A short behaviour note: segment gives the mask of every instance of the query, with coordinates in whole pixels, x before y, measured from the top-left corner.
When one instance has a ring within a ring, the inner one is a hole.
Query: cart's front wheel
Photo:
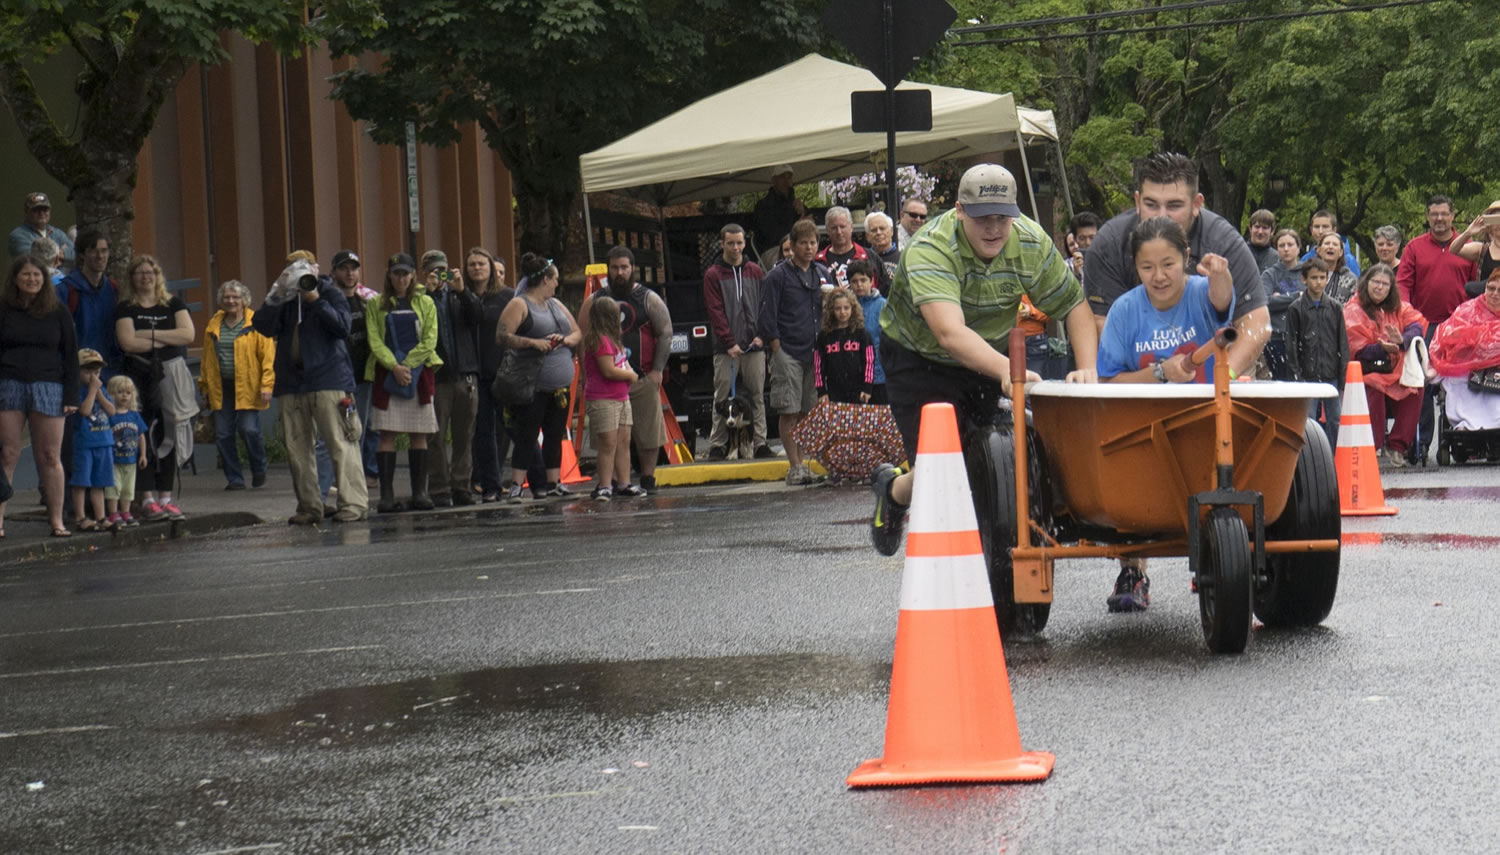
[[[965,448],[966,464],[988,570],[999,630],[1003,638],[1028,636],[1044,629],[1050,615],[1050,604],[1024,604],[1015,602],[1013,564],[1008,550],[1017,544],[1015,473],[1013,436],[1009,430],[987,425],[971,433]],[[1035,432],[1028,431],[1028,462],[1032,518],[1046,527],[1051,519],[1045,455]]]
[[[1198,579],[1200,614],[1206,643],[1213,653],[1241,653],[1247,645],[1251,623],[1252,560],[1247,529],[1239,514],[1231,508],[1219,507],[1211,510],[1201,531],[1203,543],[1200,549]]]

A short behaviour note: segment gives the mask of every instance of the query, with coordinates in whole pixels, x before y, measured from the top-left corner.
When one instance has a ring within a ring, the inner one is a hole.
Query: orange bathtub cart
[[[1230,383],[1226,358],[1214,359],[1214,384],[1024,384],[1024,338],[1011,336],[1011,424],[972,425],[965,451],[1002,633],[1030,633],[1045,627],[1053,595],[1053,564],[1057,559],[1187,556],[1198,594],[1205,642],[1214,652],[1239,653],[1248,642],[1253,613],[1268,625],[1314,625],[1330,612],[1337,585],[1341,521],[1333,455],[1321,427],[1307,417],[1310,400],[1337,395],[1333,386],[1316,383]],[[1199,364],[1224,351],[1235,333],[1226,328],[1192,357]]]

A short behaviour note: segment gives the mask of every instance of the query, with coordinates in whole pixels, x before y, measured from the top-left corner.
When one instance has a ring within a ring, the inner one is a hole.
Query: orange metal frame
[[[1058,558],[1103,558],[1183,556],[1189,554],[1186,537],[1124,544],[1099,544],[1086,541],[1070,546],[1061,544],[1047,534],[1030,516],[1027,446],[1025,418],[1025,334],[1015,328],[1009,341],[1017,503],[1017,546],[1011,551],[1019,602],[1050,601],[1051,562]],[[1199,365],[1216,355],[1213,375],[1215,392],[1211,410],[1197,417],[1213,416],[1216,430],[1215,457],[1218,465],[1232,465],[1234,461],[1232,430],[1234,405],[1231,399],[1226,348],[1235,338],[1231,327],[1217,332],[1213,342],[1204,345],[1191,355],[1192,364]],[[1338,539],[1265,541],[1264,550],[1267,554],[1337,551],[1341,545]],[[1178,461],[1170,449],[1155,442],[1162,457],[1163,467],[1177,472]],[[1042,595],[1041,599],[1020,599],[1022,586],[1027,586],[1033,596]],[[1032,546],[1034,533],[1044,545]],[[1258,456],[1253,446],[1250,455],[1252,463]],[[1037,580],[1028,584],[1027,575]]]

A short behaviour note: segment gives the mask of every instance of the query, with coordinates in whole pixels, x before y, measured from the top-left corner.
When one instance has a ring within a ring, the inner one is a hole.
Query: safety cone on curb
[[[1337,437],[1335,460],[1340,499],[1341,515],[1346,516],[1395,515],[1399,509],[1385,504],[1379,470],[1379,459],[1374,444],[1362,367],[1358,361],[1350,361],[1346,371],[1346,382]]]
[[[566,484],[590,483],[593,479],[581,472],[573,440],[565,437],[562,443],[562,455],[560,471],[560,482]]]
[[[888,710],[884,757],[861,764],[845,781],[850,787],[961,783],[1040,781],[1049,777],[1055,758],[1051,753],[1023,752],[953,408],[945,403],[924,405],[921,419]]]

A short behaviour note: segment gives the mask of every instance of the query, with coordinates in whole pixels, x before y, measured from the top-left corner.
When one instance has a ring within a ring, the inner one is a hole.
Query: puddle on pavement
[[[1388,488],[1383,491],[1385,499],[1452,500],[1491,500],[1500,499],[1500,487],[1492,486],[1463,486],[1459,487],[1396,487]]]
[[[513,712],[577,711],[613,718],[656,715],[663,712],[725,704],[745,704],[797,695],[841,695],[883,688],[890,678],[890,664],[819,654],[782,655],[541,665],[479,670],[386,684],[333,689],[306,696],[288,708],[202,725],[195,729],[244,735],[277,742],[328,745],[367,744],[412,733],[420,729]]]
[[[1343,546],[1374,546],[1387,545],[1410,546],[1433,546],[1466,549],[1480,549],[1500,546],[1500,536],[1469,535],[1448,533],[1394,533],[1372,532],[1343,532],[1341,540]]]

